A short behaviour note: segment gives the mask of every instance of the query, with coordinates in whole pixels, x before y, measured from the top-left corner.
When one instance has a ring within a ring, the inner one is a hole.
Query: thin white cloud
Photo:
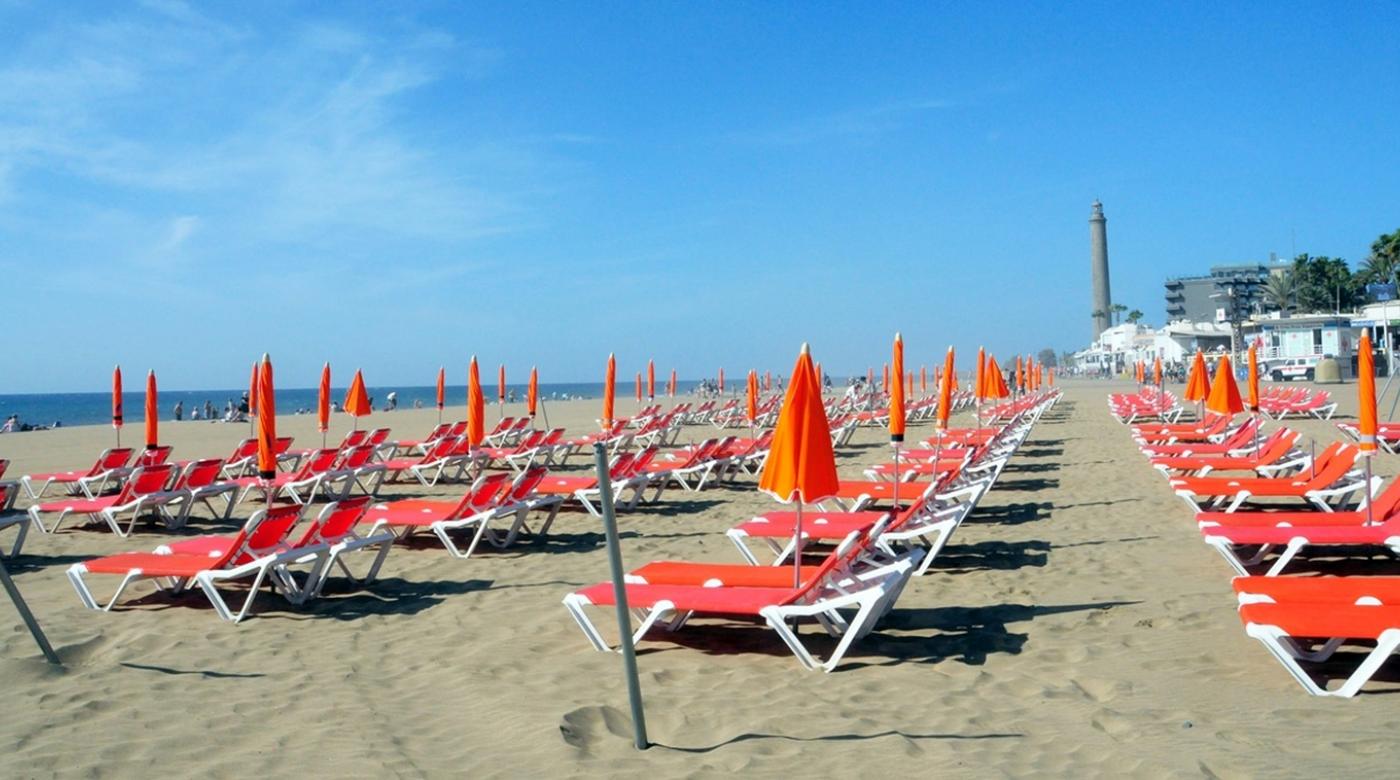
[[[922,98],[889,102],[831,113],[790,122],[775,128],[734,133],[729,137],[737,143],[765,146],[796,146],[838,139],[866,140],[901,129],[919,121],[922,115],[955,107],[955,102],[940,99]]]

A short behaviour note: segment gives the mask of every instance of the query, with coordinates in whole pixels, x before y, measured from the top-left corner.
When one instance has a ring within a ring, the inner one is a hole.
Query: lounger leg
[[[608,651],[612,648],[603,638],[584,612],[584,608],[592,603],[576,594],[568,594],[563,600],[564,605],[579,626],[594,649],[600,651]]]

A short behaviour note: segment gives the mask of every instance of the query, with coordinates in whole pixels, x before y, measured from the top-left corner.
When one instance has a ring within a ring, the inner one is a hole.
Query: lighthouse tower
[[[1092,212],[1089,221],[1090,226],[1093,321],[1093,329],[1092,340],[1096,341],[1102,332],[1110,327],[1112,303],[1111,299],[1106,230],[1106,220],[1101,203],[1096,199],[1092,205]]]

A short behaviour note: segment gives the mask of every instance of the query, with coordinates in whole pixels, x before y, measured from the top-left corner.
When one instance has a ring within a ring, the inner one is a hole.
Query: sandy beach
[[[49,670],[7,604],[0,661],[8,699],[0,715],[0,773],[7,777],[172,775],[245,776],[721,776],[735,773],[857,776],[878,765],[945,776],[1355,776],[1387,772],[1400,717],[1387,694],[1400,689],[1394,661],[1354,700],[1312,699],[1241,629],[1225,563],[1201,542],[1192,516],[1105,409],[1105,395],[1130,384],[1067,382],[1062,402],[1043,418],[1006,472],[927,575],[910,583],[892,615],[831,674],[804,671],[772,632],[758,625],[699,620],[675,635],[656,632],[638,648],[653,749],[637,753],[630,745],[620,658],[592,650],[559,602],[569,590],[607,577],[600,523],[579,511],[561,516],[548,540],[455,560],[429,541],[394,548],[377,583],[363,589],[333,580],[324,599],[299,608],[264,594],[253,617],[239,625],[221,623],[198,594],[172,599],[149,591],[109,615],[83,609],[63,571],[90,556],[150,548],[172,537],[149,526],[126,541],[95,527],[32,535],[10,570],[66,663],[64,672]],[[741,562],[723,530],[773,505],[749,477],[696,495],[669,489],[660,505],[620,516],[623,555],[629,567],[660,558]],[[13,460],[9,475],[85,466],[114,438],[110,427],[84,427],[0,437],[0,456]],[[160,428],[178,458],[227,455],[248,427],[185,421]],[[865,427],[837,456],[843,476],[890,457],[885,430]],[[399,410],[359,422],[417,438],[437,420],[434,410]],[[550,422],[577,431],[595,427],[596,402],[549,403]],[[319,442],[313,416],[279,418],[279,431],[306,447]],[[1340,437],[1332,421],[1288,421],[1322,446]],[[456,497],[461,488],[394,485],[383,496]],[[1353,417],[1355,386],[1330,387],[1342,405],[1338,419]],[[227,528],[207,519],[194,519],[185,534]],[[1376,469],[1387,478],[1396,471],[1396,457],[1381,454]],[[707,426],[687,428],[682,443],[714,434]],[[349,428],[349,418],[336,417],[332,440]],[[910,426],[911,439],[929,434],[930,425]],[[136,444],[141,429],[128,427],[123,440]]]

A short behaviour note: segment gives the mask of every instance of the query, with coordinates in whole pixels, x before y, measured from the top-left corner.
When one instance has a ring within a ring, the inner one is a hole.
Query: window
[[[1313,338],[1313,347],[1315,353],[1320,353],[1322,350],[1323,339],[1322,328],[1316,328],[1312,330]]]

